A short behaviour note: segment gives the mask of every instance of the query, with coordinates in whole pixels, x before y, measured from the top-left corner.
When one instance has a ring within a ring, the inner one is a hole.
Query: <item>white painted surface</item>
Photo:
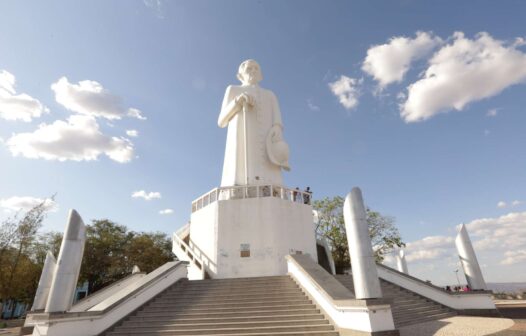
[[[48,250],[46,257],[37,289],[35,296],[34,302],[31,308],[31,311],[40,310],[44,309],[46,305],[54,274],[56,266],[56,260],[52,253]]]
[[[363,202],[361,190],[356,187],[346,196],[344,204],[344,217],[351,261],[353,280],[356,298],[358,299],[375,298],[381,298],[382,294],[376,268],[374,253],[372,247],[367,224],[365,208]]]
[[[487,287],[481,271],[478,261],[465,225],[461,224],[459,232],[455,240],[455,243],[464,272],[467,282],[472,289],[482,289],[486,291]]]
[[[34,321],[35,327],[32,336],[93,336],[99,334],[135,310],[155,296],[160,293],[179,280],[186,277],[186,265],[179,262],[169,262],[158,269],[147,275],[150,280],[141,290],[124,300],[104,314],[89,316],[74,316],[69,317],[52,319],[47,321]],[[163,273],[159,270],[171,270],[157,279],[153,279],[152,273]],[[120,293],[116,293],[106,304],[100,306],[101,308],[111,301],[116,302],[113,297],[117,296],[121,297]]]
[[[258,84],[262,78],[260,66],[253,60],[246,60],[239,66],[238,79],[242,82],[241,86],[232,85],[227,88],[218,120],[219,127],[228,127],[226,146],[221,186],[268,184],[282,185],[281,167],[288,168],[288,145],[283,141],[282,132],[283,127],[277,98],[271,91],[261,88]],[[267,148],[267,141],[271,142],[276,149]],[[268,151],[276,151],[269,156]]]
[[[188,280],[201,280],[205,278],[205,272],[206,268],[203,266],[204,264],[200,257],[202,254],[197,255],[197,252],[194,252],[186,243],[177,232],[173,234],[172,250],[179,260],[189,262],[188,266]],[[188,227],[188,235],[190,229],[189,225],[187,223]]]
[[[295,279],[298,283],[323,310],[336,325],[337,328],[343,329],[347,329],[365,332],[386,331],[395,329],[391,311],[390,305],[380,305],[371,307],[357,306],[337,306],[333,304],[331,299],[325,296],[324,292],[320,290],[317,284],[313,283],[307,275],[293,262],[289,260],[287,264],[289,274]]]
[[[189,245],[193,252],[211,274],[217,274],[218,234],[219,219],[218,216],[218,202],[215,202],[191,214],[190,235]]]
[[[191,217],[190,238],[190,246],[193,252],[198,254],[213,278],[222,278],[283,275],[287,273],[287,268],[285,258],[287,254],[302,253],[308,254],[317,261],[316,245],[311,206],[274,197],[263,197],[261,198],[232,199],[215,202],[193,213]],[[241,248],[248,245],[251,257],[241,258]]]
[[[142,273],[137,273],[129,276],[114,284],[108,286],[88,296],[84,299],[71,306],[73,307],[68,311],[73,312],[81,312],[86,311],[108,298],[112,296],[116,293],[129,286],[133,283],[146,276],[146,274]]]
[[[406,260],[405,256],[405,252],[403,249],[399,249],[397,254],[395,255],[397,266],[397,270],[400,272],[407,274],[409,274]]]
[[[378,273],[381,278],[386,280],[439,303],[452,308],[461,310],[466,309],[496,309],[490,293],[481,293],[471,292],[463,294],[452,292],[447,292],[406,276],[400,274],[385,267],[377,266]]]
[[[45,308],[45,312],[61,312],[68,311],[72,305],[81,265],[86,237],[85,230],[85,226],[80,216],[73,208],[69,213],[68,220],[64,234],[49,294],[47,303]]]

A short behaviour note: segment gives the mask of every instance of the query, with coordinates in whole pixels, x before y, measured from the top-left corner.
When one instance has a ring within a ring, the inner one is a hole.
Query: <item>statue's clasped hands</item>
[[[252,108],[255,106],[255,98],[246,93],[242,93],[235,98],[235,104],[241,107],[246,106]]]

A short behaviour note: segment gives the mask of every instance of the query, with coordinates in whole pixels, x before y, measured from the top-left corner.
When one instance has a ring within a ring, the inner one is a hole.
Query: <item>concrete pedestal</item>
[[[275,197],[256,197],[252,198],[221,200],[214,202],[192,213],[191,220],[189,245],[194,253],[201,259],[208,274],[213,278],[226,278],[282,275],[287,274],[287,264],[284,256],[291,254],[309,254],[316,262],[317,256],[315,234],[312,219],[312,206]]]

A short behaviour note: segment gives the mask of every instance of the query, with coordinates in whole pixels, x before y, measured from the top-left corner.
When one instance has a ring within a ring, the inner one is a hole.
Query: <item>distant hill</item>
[[[517,282],[515,283],[487,283],[488,289],[489,289],[495,292],[515,293],[519,293],[526,292],[526,282]]]

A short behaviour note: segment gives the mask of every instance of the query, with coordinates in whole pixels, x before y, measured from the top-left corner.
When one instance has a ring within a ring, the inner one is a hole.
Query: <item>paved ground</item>
[[[404,327],[400,329],[401,336],[526,336],[526,302],[519,302],[497,302],[498,310],[502,313],[503,318],[492,318],[476,317],[458,316],[436,321],[432,321],[415,325]]]
[[[0,336],[18,336],[20,332],[20,328],[18,327],[16,327],[14,328],[0,329]]]

